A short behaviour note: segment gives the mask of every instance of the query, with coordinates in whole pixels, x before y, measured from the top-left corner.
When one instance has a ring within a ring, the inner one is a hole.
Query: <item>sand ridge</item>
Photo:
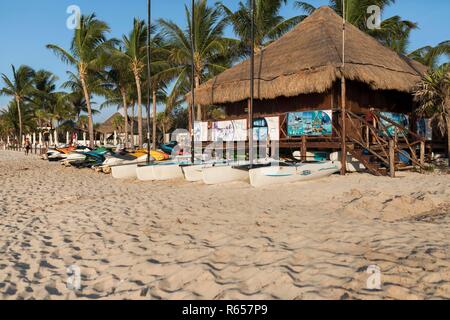
[[[244,183],[234,183],[222,186],[208,186],[180,181],[159,183],[115,180],[108,176],[84,170],[66,168],[15,152],[0,151],[0,299],[343,299],[403,299],[450,298],[450,209],[450,176],[408,173],[397,179],[381,178],[363,174],[354,174],[344,177],[336,176],[313,182],[255,189]],[[382,290],[367,290],[367,268],[375,264],[381,271]],[[68,269],[74,265],[80,272],[81,290],[67,289]]]

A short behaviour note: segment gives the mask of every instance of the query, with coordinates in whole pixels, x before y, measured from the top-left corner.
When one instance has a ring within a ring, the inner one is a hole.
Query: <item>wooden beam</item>
[[[424,166],[425,164],[425,141],[422,140],[420,143],[420,162],[421,166]]]
[[[302,136],[302,140],[301,153],[301,157],[302,161],[306,161],[307,157],[307,138],[306,136]]]
[[[393,139],[390,139],[389,142],[389,164],[390,176],[391,178],[395,178],[395,143]]]
[[[342,73],[341,78],[341,175],[345,175],[347,172],[347,155],[346,140],[347,136],[346,127],[346,83],[344,75]]]

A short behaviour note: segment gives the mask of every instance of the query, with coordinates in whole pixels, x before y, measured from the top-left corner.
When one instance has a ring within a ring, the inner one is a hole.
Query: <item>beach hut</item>
[[[122,117],[123,119],[123,115],[119,112],[116,112],[110,117],[101,124],[96,130],[96,132],[100,133],[101,137],[100,141],[104,143],[108,141],[115,144],[114,142],[125,143],[125,137],[124,128],[119,125],[115,119]],[[137,120],[135,118],[133,128],[133,134],[131,134],[131,124],[129,125],[130,135],[130,140],[133,139],[133,146],[137,145],[138,141],[138,127]],[[143,118],[144,137],[147,133],[146,127],[147,129],[147,120]]]
[[[386,174],[380,167],[392,165],[389,158],[389,140],[395,140],[391,149],[396,153],[406,150],[409,161],[419,165],[424,155],[419,153],[423,146],[423,139],[415,133],[413,112],[414,106],[412,91],[426,71],[426,67],[384,46],[372,37],[350,24],[345,23],[345,50],[343,44],[343,19],[328,7],[321,7],[292,30],[256,54],[255,59],[255,98],[253,110],[255,127],[266,127],[265,135],[271,140],[277,140],[281,149],[301,150],[302,157],[306,157],[308,151],[324,150],[329,152],[338,151],[348,152],[364,164],[374,175]],[[250,92],[249,70],[251,63],[247,60],[236,65],[198,87],[195,91],[197,104],[202,106],[203,119],[197,119],[199,135],[205,143],[219,137],[227,139],[241,135],[235,132],[230,133],[223,129],[249,127],[248,113]],[[221,121],[205,117],[207,108],[212,106],[221,108],[225,116]],[[409,119],[408,123],[400,121],[396,118]],[[254,133],[254,139],[259,139],[259,133]],[[345,51],[345,66],[342,62]]]

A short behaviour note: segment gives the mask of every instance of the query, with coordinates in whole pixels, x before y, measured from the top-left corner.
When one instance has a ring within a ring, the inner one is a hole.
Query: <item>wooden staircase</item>
[[[412,164],[409,168],[417,168],[421,170],[425,169],[424,158],[425,160],[425,140],[417,134],[385,117],[378,113],[374,112],[370,114],[370,120],[363,116],[347,111],[346,114],[346,124],[347,128],[346,141],[347,152],[364,165],[368,172],[376,176],[395,176],[395,171],[406,167],[400,158],[400,154]],[[336,130],[341,138],[341,130]]]
[[[387,171],[385,166],[384,168],[382,165],[374,156],[365,154],[363,149],[359,148],[348,148],[347,150],[354,158],[358,159],[370,173],[376,176],[387,176],[388,174],[388,169]]]

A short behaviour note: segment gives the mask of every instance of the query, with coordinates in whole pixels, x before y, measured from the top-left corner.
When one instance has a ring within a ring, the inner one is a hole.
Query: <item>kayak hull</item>
[[[249,171],[250,184],[255,188],[261,187],[281,184],[315,180],[332,175],[340,170],[340,165],[341,164],[329,161],[329,162],[314,163],[289,166],[270,166],[253,169]]]

